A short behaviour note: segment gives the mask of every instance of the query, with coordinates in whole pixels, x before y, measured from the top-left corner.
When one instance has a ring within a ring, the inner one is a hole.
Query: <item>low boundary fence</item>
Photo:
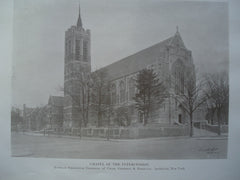
[[[175,127],[155,127],[157,128],[151,127],[131,127],[125,128],[121,127],[117,128],[87,128],[82,128],[81,130],[78,128],[61,129],[49,130],[45,130],[44,134],[48,135],[52,134],[61,135],[75,136],[90,137],[96,137],[107,138],[107,137],[115,139],[135,139],[139,138],[158,137],[179,136],[188,136],[189,134],[189,128],[186,126],[177,126]]]

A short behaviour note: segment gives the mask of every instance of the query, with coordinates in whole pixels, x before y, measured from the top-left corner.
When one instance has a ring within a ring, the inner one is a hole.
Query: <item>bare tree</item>
[[[229,90],[228,77],[226,72],[218,72],[220,73],[210,74],[206,75],[206,81],[207,87],[206,94],[208,98],[209,103],[211,104],[212,108],[216,110],[217,115],[218,127],[218,135],[221,135],[221,126],[223,119],[224,115],[226,119],[228,119],[228,115],[229,97]]]
[[[93,86],[93,82],[90,73],[82,73],[81,80],[80,79],[81,97],[80,95],[81,99],[80,105],[81,107],[82,117],[84,125],[84,127],[86,127],[88,123],[89,119],[89,114],[90,98],[90,94],[92,90]]]
[[[20,124],[22,125],[23,123],[23,118],[21,114],[21,110],[19,108],[13,107],[12,106],[11,113],[11,130],[13,131],[17,131]]]
[[[81,137],[81,132],[82,126],[86,127],[88,123],[89,119],[90,98],[90,94],[93,86],[92,79],[90,73],[86,72],[76,72],[78,73],[74,73],[73,76],[74,81],[77,81],[76,85],[78,86],[68,88],[66,87],[60,87],[59,89],[64,92],[65,95],[70,97],[72,101],[72,106],[81,114],[81,118],[79,118],[80,137]]]
[[[119,126],[123,126],[125,127],[130,125],[131,121],[128,110],[128,107],[126,106],[122,106],[124,107],[120,107],[116,109],[116,115],[115,120]]]
[[[92,75],[92,80],[93,84],[91,96],[92,100],[92,102],[91,102],[93,106],[96,111],[97,115],[97,127],[103,126],[102,125],[102,117],[106,108],[106,100],[108,96],[108,86],[107,77],[107,73],[106,71],[96,70]]]
[[[215,105],[214,107],[214,103],[213,105],[210,100],[211,99],[207,100],[205,104],[206,104],[206,109],[207,113],[206,116],[206,120],[208,120],[208,123],[212,125],[214,124],[214,118],[216,110]]]
[[[110,125],[111,119],[114,113],[114,109],[111,98],[111,84],[109,81],[107,84],[107,90],[105,95],[106,99],[105,97],[105,102],[106,104],[104,113],[107,118],[107,140],[111,139],[110,138]]]
[[[193,135],[193,115],[194,113],[207,99],[203,92],[204,88],[204,80],[202,79],[196,80],[196,75],[194,70],[190,70],[192,71],[188,71],[186,78],[182,84],[181,83],[182,88],[180,88],[176,86],[178,86],[178,84],[175,84],[173,85],[177,88],[174,88],[180,90],[180,92],[176,92],[176,99],[184,110],[188,114],[190,123],[190,130],[189,134],[191,138]],[[182,93],[181,90],[181,89],[182,89]]]

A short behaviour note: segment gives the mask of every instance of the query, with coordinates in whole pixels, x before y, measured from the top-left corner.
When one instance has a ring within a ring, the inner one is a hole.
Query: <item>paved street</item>
[[[12,156],[19,157],[39,157],[62,158],[71,158],[94,159],[202,159],[226,158],[227,154],[227,137],[195,137],[191,138],[187,137],[176,137],[178,138],[169,137],[141,139],[121,140],[116,140],[112,139],[108,141],[104,139],[96,138],[84,138],[80,139],[76,137],[75,138],[63,137],[52,137],[31,135],[27,135],[12,133]]]

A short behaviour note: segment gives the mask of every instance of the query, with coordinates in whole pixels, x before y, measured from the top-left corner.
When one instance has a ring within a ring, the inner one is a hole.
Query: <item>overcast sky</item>
[[[92,67],[94,69],[99,68],[119,60],[134,53],[173,36],[176,31],[176,27],[178,24],[181,36],[187,48],[192,51],[194,62],[198,70],[202,73],[211,71],[215,71],[228,68],[228,7],[226,3],[192,2],[160,2],[156,0],[81,0],[81,13],[84,29],[91,29],[91,45]],[[13,104],[19,105],[36,106],[47,104],[49,95],[60,95],[58,87],[63,85],[64,55],[64,33],[70,26],[76,24],[78,15],[78,0],[15,0],[14,17],[14,22],[13,75]]]

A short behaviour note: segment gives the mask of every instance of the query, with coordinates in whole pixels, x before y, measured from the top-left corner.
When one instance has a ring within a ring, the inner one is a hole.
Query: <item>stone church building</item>
[[[189,76],[195,76],[195,69],[191,50],[187,49],[177,28],[176,33],[172,36],[163,41],[120,60],[100,69],[100,71],[107,72],[108,79],[111,83],[111,100],[114,108],[121,107],[128,107],[131,118],[131,125],[138,124],[143,116],[135,109],[133,98],[137,90],[135,86],[135,80],[138,72],[145,68],[151,68],[158,74],[158,78],[163,82],[167,90],[168,94],[164,101],[152,115],[149,125],[158,126],[166,126],[186,124],[188,121],[188,116],[180,103],[176,100],[177,96],[186,93],[184,83]],[[64,69],[64,104],[63,127],[67,128],[78,127],[79,119],[81,115],[76,106],[78,106],[73,97],[79,98],[81,90],[80,91],[82,77],[81,74],[86,73],[91,73],[91,34],[89,29],[84,29],[82,23],[80,12],[76,25],[70,27],[65,33],[65,46]],[[94,126],[94,120],[91,120],[89,124]],[[71,98],[69,94],[73,95]]]

